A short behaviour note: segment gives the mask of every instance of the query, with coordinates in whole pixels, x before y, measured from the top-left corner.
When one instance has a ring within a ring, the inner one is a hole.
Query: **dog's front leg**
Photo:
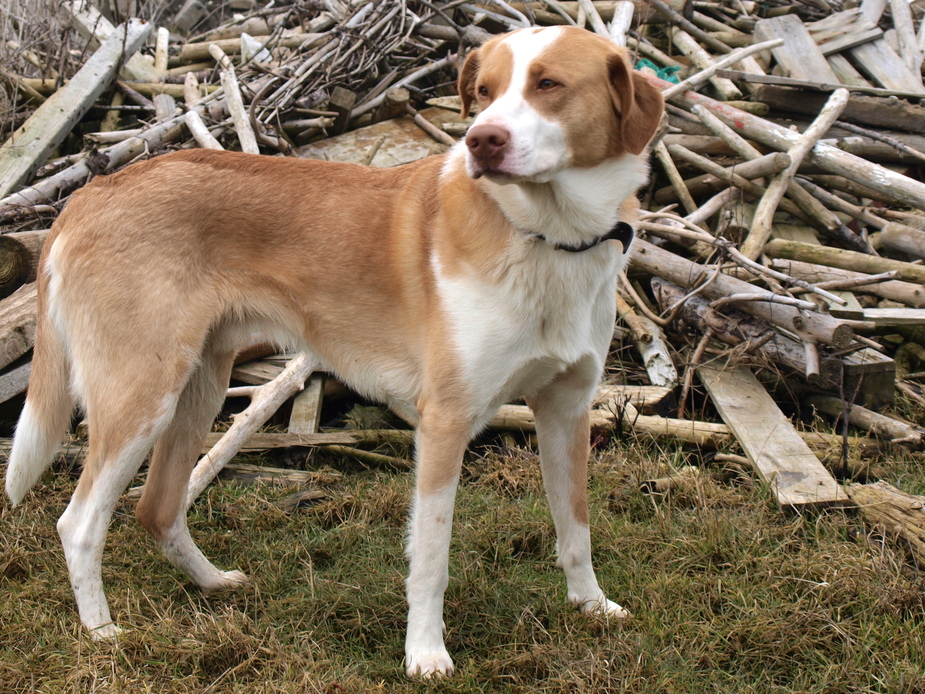
[[[407,598],[409,606],[405,653],[405,665],[409,676],[431,677],[453,674],[453,663],[444,644],[443,600],[448,581],[448,558],[456,491],[463,457],[469,438],[469,428],[462,418],[452,412],[423,408],[416,441],[417,459],[416,486],[411,514],[407,551],[410,567],[407,583]]]
[[[590,405],[599,376],[599,370],[584,361],[560,375],[555,381],[527,401],[535,415],[543,479],[556,530],[558,561],[566,576],[569,600],[583,611],[603,614],[621,618],[630,614],[615,602],[608,600],[599,585],[592,566],[587,491],[588,458],[590,453]]]

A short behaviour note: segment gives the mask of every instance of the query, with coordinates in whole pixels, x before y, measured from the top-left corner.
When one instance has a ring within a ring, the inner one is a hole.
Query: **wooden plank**
[[[902,326],[907,325],[912,326],[921,325],[925,325],[925,309],[905,308],[869,308],[863,310],[863,315],[862,320],[871,322],[879,326]],[[836,311],[832,309],[832,314],[835,315]]]
[[[304,434],[278,433],[263,433],[259,432],[252,435],[239,450],[244,451],[252,451],[265,450],[277,448],[334,445],[356,445],[357,437],[347,433],[326,433]],[[208,453],[224,434],[224,432],[212,432],[207,435],[202,450],[203,455]]]
[[[827,57],[868,42],[880,39],[883,35],[883,31],[876,27],[867,30],[844,34],[839,37],[823,43],[819,44],[819,48],[822,55]]]
[[[76,123],[80,120],[115,77],[124,55],[133,53],[139,48],[150,29],[150,25],[139,20],[130,20],[129,24],[119,27],[68,83],[48,98],[18,130],[0,148],[0,198],[4,198],[18,187],[27,183],[36,170],[63,141]]]
[[[87,41],[91,50],[97,50],[101,44],[107,40],[116,29],[95,7],[85,0],[75,0],[64,3],[64,8],[72,14],[72,24],[83,40]],[[139,53],[135,52],[126,60],[121,72],[130,79],[142,82],[161,82],[166,74],[158,70]]]
[[[310,434],[317,433],[319,429],[324,389],[324,374],[315,373],[310,378],[304,390],[297,394],[294,399],[288,429],[289,433],[296,434]]]
[[[848,85],[835,82],[818,81],[807,79],[796,79],[789,77],[751,73],[723,68],[718,70],[716,74],[735,80],[741,80],[751,83],[795,87],[801,89],[828,92],[841,88],[848,88],[850,92],[855,92],[885,97],[897,97],[921,99],[921,91],[902,90]]]
[[[771,49],[772,54],[780,66],[786,70],[789,77],[800,79],[837,83],[837,78],[801,20],[795,14],[759,20],[755,25],[754,38],[756,43],[778,38],[784,40],[784,45]]]
[[[369,153],[375,151],[375,155],[369,164],[376,167],[390,167],[416,161],[432,154],[446,152],[447,146],[434,141],[407,116],[374,124],[298,148],[294,151],[299,158],[310,158],[353,163],[365,163]],[[460,122],[459,114],[441,108],[433,107],[420,111],[421,115],[439,128],[443,123]]]
[[[827,55],[827,61],[841,83],[847,86],[856,87],[871,87],[870,83],[859,73],[845,56],[840,54]]]
[[[885,40],[881,39],[863,44],[847,50],[848,56],[857,69],[883,88],[920,94],[925,94],[920,76],[915,76],[901,58]]]
[[[845,503],[848,499],[840,486],[809,448],[763,387],[748,369],[705,365],[696,368],[698,375],[708,391],[719,412],[762,479],[774,488],[779,505],[784,508],[803,509]]]

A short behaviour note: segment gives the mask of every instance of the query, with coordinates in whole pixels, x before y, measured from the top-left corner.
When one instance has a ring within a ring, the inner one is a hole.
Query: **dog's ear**
[[[462,118],[468,117],[471,104],[476,99],[475,88],[475,83],[480,64],[480,50],[476,49],[469,53],[459,73],[457,84],[457,90],[462,102],[461,113]]]
[[[664,109],[664,101],[658,88],[641,73],[634,71],[622,53],[614,53],[609,60],[610,85],[614,106],[619,116],[623,148],[633,154],[640,154],[658,128]]]

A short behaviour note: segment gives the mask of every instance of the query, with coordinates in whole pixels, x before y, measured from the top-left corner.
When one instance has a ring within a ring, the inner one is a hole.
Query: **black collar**
[[[623,247],[623,252],[626,253],[634,237],[634,230],[632,226],[626,222],[618,221],[610,231],[590,241],[578,245],[564,244],[560,243],[552,244],[554,249],[575,253],[582,252],[596,246],[605,241],[612,240],[616,240],[620,241]],[[549,243],[547,238],[537,233],[536,237]]]

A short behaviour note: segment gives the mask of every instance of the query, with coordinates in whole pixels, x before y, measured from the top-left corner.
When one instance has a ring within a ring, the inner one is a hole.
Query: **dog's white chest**
[[[475,415],[487,414],[507,399],[537,391],[570,366],[589,358],[602,365],[613,330],[617,254],[601,247],[587,254],[573,254],[540,247],[538,241],[521,262],[511,265],[498,281],[485,282],[472,273],[451,278],[441,274],[439,261],[434,260],[438,289],[465,379],[473,393],[479,394]]]

